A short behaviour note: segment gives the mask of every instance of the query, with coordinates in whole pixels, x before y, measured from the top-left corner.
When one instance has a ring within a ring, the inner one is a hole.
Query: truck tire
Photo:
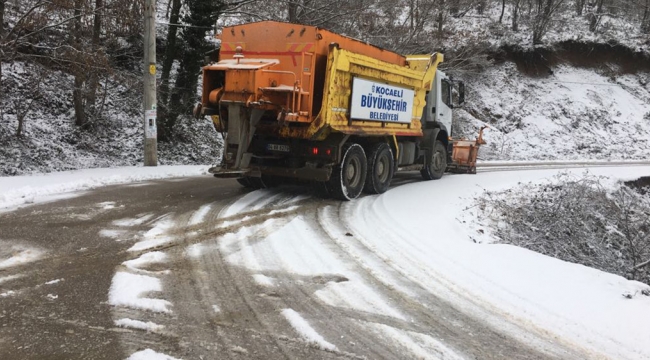
[[[446,149],[443,143],[439,140],[435,140],[432,149],[428,151],[425,160],[424,168],[421,170],[421,174],[424,180],[436,180],[442,177],[447,166],[447,154]]]
[[[343,157],[341,163],[335,166],[327,186],[331,196],[336,199],[347,201],[357,198],[361,193],[364,187],[367,171],[367,160],[363,149],[359,144],[353,143],[343,148]]]
[[[388,190],[394,173],[395,161],[392,149],[387,143],[379,143],[371,146],[368,158],[368,167],[364,189],[364,192],[372,194],[381,194]]]

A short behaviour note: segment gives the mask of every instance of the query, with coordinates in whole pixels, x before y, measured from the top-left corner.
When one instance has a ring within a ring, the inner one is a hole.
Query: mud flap
[[[234,159],[234,165],[228,170],[238,170],[248,168],[252,157],[252,153],[248,152],[249,147],[255,132],[256,127],[265,111],[261,109],[253,109],[247,108],[241,104],[230,104],[228,107],[229,118],[228,125],[228,133],[226,139],[226,153],[234,144],[237,148],[237,152]],[[229,161],[232,163],[232,159]]]

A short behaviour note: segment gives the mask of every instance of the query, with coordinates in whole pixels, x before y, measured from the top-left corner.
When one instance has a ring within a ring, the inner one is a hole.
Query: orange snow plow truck
[[[290,178],[308,180],[336,199],[349,200],[358,197],[362,192],[381,193],[387,190],[396,171],[420,171],[425,180],[441,179],[445,170],[475,172],[476,151],[482,140],[460,143],[455,152],[450,136],[452,113],[452,88],[455,84],[436,67],[444,60],[442,54],[404,56],[317,27],[269,21],[224,27],[221,36],[220,61],[203,67],[202,101],[193,111],[196,117],[210,116],[216,129],[225,137],[222,164],[209,170],[216,177],[235,177],[244,186],[258,188],[286,183]],[[458,104],[464,102],[464,84],[458,82]]]

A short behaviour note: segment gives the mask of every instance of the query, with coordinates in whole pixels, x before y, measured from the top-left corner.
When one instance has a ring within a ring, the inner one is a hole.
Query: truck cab
[[[425,110],[423,114],[423,121],[426,124],[435,124],[451,136],[452,126],[452,110],[453,106],[452,101],[452,88],[453,84],[450,78],[446,74],[437,69],[432,89],[427,93]]]

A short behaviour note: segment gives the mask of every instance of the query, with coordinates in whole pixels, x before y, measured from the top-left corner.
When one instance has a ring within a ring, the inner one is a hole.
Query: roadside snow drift
[[[480,173],[474,176],[460,175],[445,176],[440,181],[420,182],[399,186],[380,196],[367,197],[345,204],[341,217],[354,232],[367,246],[393,263],[396,270],[433,292],[445,297],[468,313],[472,313],[505,330],[510,323],[541,334],[554,334],[568,345],[582,348],[588,353],[619,359],[650,359],[650,297],[642,296],[626,299],[623,295],[646,286],[619,276],[552,258],[515,246],[499,244],[478,244],[470,239],[479,235],[469,222],[472,216],[471,195],[483,188],[490,190],[506,189],[524,181],[539,181],[557,174],[556,170],[535,171]],[[592,168],[592,174],[628,179],[650,174],[650,167]]]
[[[53,200],[59,198],[54,196],[75,191],[86,190],[103,186],[174,177],[179,177],[203,175],[207,173],[207,166],[159,166],[157,167],[123,167],[60,172],[47,174],[9,177],[0,177],[0,209],[38,202]]]

